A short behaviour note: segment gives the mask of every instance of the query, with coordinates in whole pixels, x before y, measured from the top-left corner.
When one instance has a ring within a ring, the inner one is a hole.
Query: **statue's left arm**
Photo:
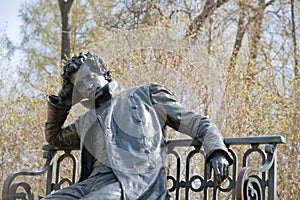
[[[221,165],[227,160],[228,164],[232,164],[233,160],[228,152],[223,140],[222,134],[215,124],[210,121],[205,115],[197,114],[192,111],[186,109],[178,102],[173,94],[168,90],[162,86],[154,84],[150,86],[150,92],[153,104],[160,120],[165,120],[165,125],[169,126],[182,133],[186,134],[202,143],[206,159],[206,163],[210,164],[214,169],[216,173],[220,173],[222,174],[223,169],[220,169],[221,172],[218,171],[218,168],[223,168],[218,165]]]

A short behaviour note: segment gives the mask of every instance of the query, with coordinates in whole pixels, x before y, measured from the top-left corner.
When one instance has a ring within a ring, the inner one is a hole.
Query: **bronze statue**
[[[112,77],[109,68],[99,56],[89,53],[81,53],[67,61],[64,66],[62,75],[63,81],[62,88],[57,96],[53,95],[48,96],[48,117],[45,126],[45,132],[46,140],[51,144],[57,146],[80,146],[81,152],[81,176],[78,183],[57,191],[43,199],[122,199],[126,200],[143,199],[171,199],[166,186],[167,178],[165,165],[167,140],[166,125],[193,138],[202,142],[208,166],[206,174],[210,177],[211,169],[213,169],[217,180],[219,184],[228,177],[228,167],[233,162],[223,142],[222,135],[215,125],[204,116],[185,109],[176,99],[170,91],[158,84],[143,85],[128,89],[122,89]],[[82,114],[73,124],[63,126],[69,111],[77,102],[83,102],[89,109],[86,113]]]

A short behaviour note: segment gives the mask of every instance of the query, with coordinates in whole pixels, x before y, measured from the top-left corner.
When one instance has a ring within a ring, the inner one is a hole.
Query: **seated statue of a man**
[[[168,126],[201,142],[204,150],[206,162],[209,166],[206,172],[210,178],[212,168],[218,184],[228,177],[228,168],[232,164],[232,160],[223,141],[222,135],[216,126],[206,117],[186,109],[179,103],[171,92],[161,85],[153,84],[139,86],[128,89],[122,89],[112,77],[108,66],[98,55],[90,53],[81,53],[64,63],[62,76],[63,80],[62,87],[57,95],[51,95],[47,96],[48,104],[48,115],[45,127],[45,135],[47,142],[55,146],[80,146],[81,152],[81,176],[77,183],[48,195],[43,199],[106,199],[115,200],[119,199],[128,200],[140,199],[145,200],[162,200],[171,198],[167,186],[167,176],[165,163],[166,159],[167,141],[166,127]],[[87,112],[81,115],[72,124],[64,125],[70,108],[79,102],[89,108]]]

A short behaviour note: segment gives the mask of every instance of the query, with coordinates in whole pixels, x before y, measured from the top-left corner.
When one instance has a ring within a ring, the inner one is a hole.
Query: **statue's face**
[[[74,86],[81,95],[90,99],[94,99],[96,90],[101,88],[107,84],[108,83],[104,76],[100,73],[100,69],[94,69],[96,68],[90,66],[88,63],[83,63],[80,67],[78,71],[74,74],[74,81],[73,79]]]

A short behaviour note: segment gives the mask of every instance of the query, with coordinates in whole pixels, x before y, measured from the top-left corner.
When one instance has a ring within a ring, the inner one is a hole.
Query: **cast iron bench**
[[[230,175],[226,181],[219,187],[214,180],[208,180],[204,172],[205,166],[201,144],[190,139],[170,140],[168,146],[168,152],[169,158],[167,164],[169,170],[168,175],[168,182],[169,190],[175,199],[201,199],[208,200],[225,199],[240,200],[244,199],[267,200],[276,200],[276,178],[277,154],[278,144],[284,144],[286,139],[281,136],[251,136],[245,137],[223,138],[234,160],[234,164],[230,167]],[[60,148],[49,145],[44,145],[43,149],[46,162],[44,166],[40,171],[30,172],[19,172],[10,174],[5,181],[2,190],[2,200],[23,199],[34,200],[34,196],[46,195],[61,188],[63,184],[74,184],[77,179],[78,162],[73,153],[79,149],[70,147]],[[16,177],[29,176],[39,176],[46,173],[47,181],[45,184],[46,190],[46,194],[42,194],[36,195],[32,190],[31,186],[26,182],[16,182]],[[60,173],[63,160],[70,157],[72,164],[72,174],[70,178],[61,177]],[[195,163],[203,166],[200,173],[195,166]],[[252,158],[255,153],[256,157]]]

